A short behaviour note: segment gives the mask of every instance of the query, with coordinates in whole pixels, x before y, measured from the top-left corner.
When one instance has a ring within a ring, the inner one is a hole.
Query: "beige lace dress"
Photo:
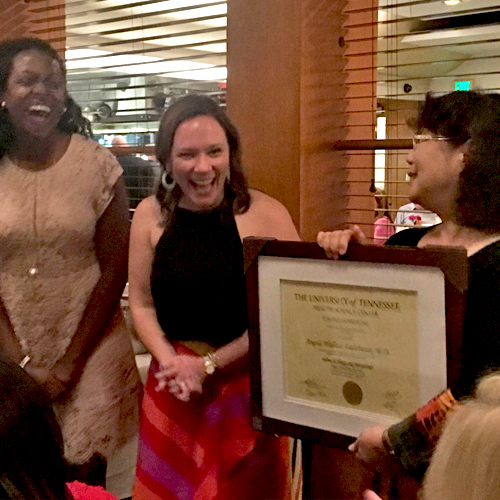
[[[21,168],[5,157],[0,160],[0,295],[3,300],[16,336],[24,353],[30,355],[33,363],[50,368],[63,355],[77,328],[89,298],[101,274],[94,246],[94,236],[97,222],[112,199],[114,185],[121,174],[121,168],[110,153],[93,141],[74,134],[66,152],[58,162],[45,170],[33,171]],[[97,452],[108,457],[137,432],[141,387],[128,334],[122,315],[118,310],[98,346],[90,357],[76,386],[68,397],[53,406],[62,428],[66,457],[71,463],[82,463]]]

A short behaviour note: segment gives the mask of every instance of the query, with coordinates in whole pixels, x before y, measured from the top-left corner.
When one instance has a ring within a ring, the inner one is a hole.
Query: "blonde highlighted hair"
[[[475,397],[461,405],[448,419],[426,475],[421,498],[425,500],[500,500],[500,373],[495,373],[482,380],[477,388]]]

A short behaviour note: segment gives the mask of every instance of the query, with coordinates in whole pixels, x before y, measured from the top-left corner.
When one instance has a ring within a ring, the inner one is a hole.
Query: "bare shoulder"
[[[298,240],[299,236],[288,211],[284,205],[277,200],[266,194],[256,190],[250,189],[251,201],[249,209],[243,214],[237,217],[238,228],[242,237],[250,236],[265,237],[272,237],[285,240]]]
[[[132,220],[132,238],[134,234],[140,234],[148,238],[153,246],[155,246],[163,230],[162,229],[161,224],[163,215],[162,214],[160,205],[155,196],[149,196],[141,201],[136,208]]]
[[[251,197],[251,208],[258,209],[266,210],[271,209],[274,211],[284,211],[288,212],[284,205],[280,202],[274,198],[260,191],[253,189],[249,190]]]
[[[153,223],[161,220],[161,211],[160,206],[155,196],[149,196],[141,201],[137,206],[134,212],[133,217],[133,221],[139,221],[142,223],[149,222]]]

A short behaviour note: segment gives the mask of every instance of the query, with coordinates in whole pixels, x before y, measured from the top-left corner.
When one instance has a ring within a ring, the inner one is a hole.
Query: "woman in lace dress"
[[[103,483],[106,459],[136,433],[138,418],[138,401],[141,389],[130,343],[119,307],[120,296],[126,280],[128,225],[127,205],[121,175],[121,168],[109,153],[89,138],[90,130],[73,100],[67,96],[64,63],[50,44],[37,39],[17,39],[0,44],[0,211],[0,350],[29,373],[49,396],[62,429],[66,458],[73,464],[76,477],[89,482]]]

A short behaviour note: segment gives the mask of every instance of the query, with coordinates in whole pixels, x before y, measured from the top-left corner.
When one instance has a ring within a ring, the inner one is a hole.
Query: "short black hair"
[[[414,122],[409,124],[418,132],[428,130],[435,134],[449,138],[449,142],[456,148],[470,141],[464,159],[465,165],[459,177],[458,190],[454,207],[454,212],[457,222],[461,225],[489,233],[500,232],[500,94],[470,91],[458,91],[439,96],[428,95]]]

